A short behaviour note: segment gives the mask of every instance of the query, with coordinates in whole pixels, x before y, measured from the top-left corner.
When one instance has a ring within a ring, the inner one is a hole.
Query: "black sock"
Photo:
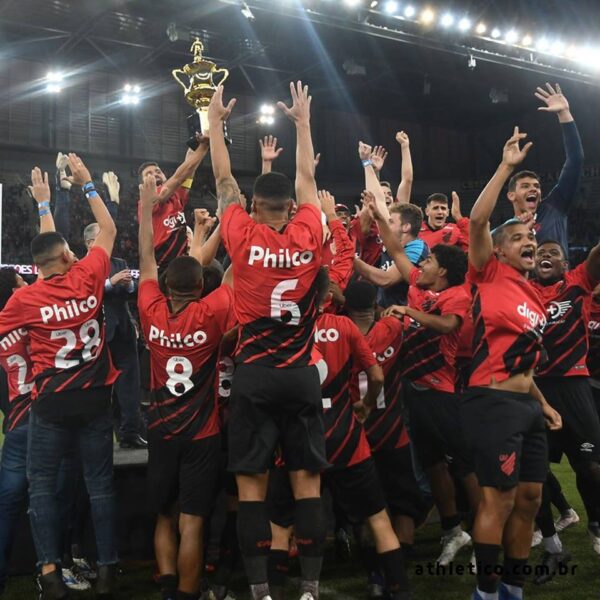
[[[227,511],[226,520],[221,539],[221,551],[219,561],[214,578],[215,585],[226,586],[237,563],[239,556],[239,543],[237,533],[237,511]]]
[[[273,600],[277,600],[282,596],[286,583],[289,570],[289,552],[286,550],[275,550],[271,549],[269,556],[268,572],[269,580],[269,587]]]
[[[542,499],[541,504],[535,519],[536,524],[540,528],[543,538],[549,538],[556,534],[556,532],[552,512],[550,494],[550,488],[545,482],[542,489]]]
[[[561,515],[571,508],[571,506],[563,494],[560,483],[554,474],[550,470],[547,475],[547,481],[551,502],[560,511]]]
[[[507,584],[518,587],[523,588],[526,580],[526,578],[523,573],[528,559],[516,559],[505,555],[502,581]]]
[[[177,591],[178,579],[176,575],[170,574],[165,575],[158,576],[158,582],[162,598],[166,600],[175,598]]]
[[[501,545],[489,544],[485,544],[474,542],[474,548],[477,565],[477,574],[478,586],[481,591],[487,593],[496,593],[498,585],[498,576],[493,572],[498,566],[498,560],[501,549]]]
[[[251,502],[245,501],[239,503],[239,507],[237,528],[240,547],[243,556],[246,574],[252,589],[256,588],[256,594],[262,593],[263,587],[259,588],[256,586],[263,586],[267,591],[263,596],[268,594],[268,559],[271,540],[271,533],[266,502]]]
[[[318,583],[321,571],[326,530],[325,518],[321,498],[304,498],[296,501],[295,512],[295,531],[302,577],[301,588],[301,593],[306,592],[312,593],[314,597],[318,600]]]
[[[577,468],[576,473],[576,485],[584,505],[589,522],[590,521],[594,522],[600,520],[600,511],[598,505],[598,486],[589,474]]]
[[[390,592],[407,591],[409,588],[409,584],[406,569],[404,562],[404,557],[401,548],[378,554],[385,577],[386,583],[386,587]]]
[[[445,532],[449,531],[455,527],[459,526],[461,523],[461,517],[457,514],[447,517],[441,517],[441,526],[443,531]]]
[[[178,590],[177,593],[177,600],[198,600],[199,598],[199,593],[189,593]]]
[[[412,544],[407,544],[406,542],[402,542],[401,549],[403,553],[405,565],[409,565],[413,558],[414,552],[414,545]]]

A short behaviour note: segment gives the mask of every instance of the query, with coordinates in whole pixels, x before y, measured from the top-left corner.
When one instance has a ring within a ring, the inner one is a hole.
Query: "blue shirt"
[[[408,283],[402,282],[387,288],[378,288],[377,301],[381,307],[386,308],[392,305],[406,305],[408,292]],[[423,240],[416,239],[409,242],[404,248],[405,253],[413,265],[417,266],[425,259],[429,256],[429,248]],[[384,248],[381,256],[379,268],[386,271],[390,269],[394,264],[392,259]]]

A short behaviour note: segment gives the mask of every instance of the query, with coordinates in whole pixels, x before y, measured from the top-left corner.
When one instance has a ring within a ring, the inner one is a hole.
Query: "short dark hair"
[[[203,286],[203,269],[198,260],[190,256],[179,256],[171,261],[168,266],[165,273],[165,284],[167,288],[177,293],[184,294],[190,294],[196,291]]]
[[[217,289],[221,285],[224,273],[222,265],[215,259],[211,263],[210,265],[203,267],[203,287],[202,296],[204,297]]]
[[[562,254],[564,260],[568,260],[568,255],[563,246],[559,241],[552,239],[547,239],[542,242],[538,244],[538,249],[545,245],[550,244],[558,245],[561,250]]]
[[[57,248],[66,246],[66,241],[60,233],[56,232],[45,232],[34,237],[30,246],[31,255],[35,264],[42,267],[59,257],[57,255]]]
[[[291,200],[293,187],[291,181],[286,175],[276,172],[271,172],[258,176],[254,182],[253,193],[254,197],[265,202],[265,206],[266,210],[279,211],[286,208],[286,203]]]
[[[141,164],[138,168],[137,175],[138,173],[138,178],[141,183],[142,179],[142,174],[144,170],[148,167],[153,166],[159,166],[157,162],[153,161],[146,161]]]
[[[428,207],[430,203],[436,202],[441,203],[448,204],[448,196],[442,193],[432,193],[426,200],[426,204]]]
[[[388,187],[390,190],[392,189],[391,184],[387,181],[380,181],[380,186]]]
[[[396,213],[400,215],[402,225],[403,224],[409,224],[411,229],[410,230],[411,235],[416,238],[420,231],[423,221],[423,213],[420,207],[412,204],[393,205],[389,210],[390,214]]]
[[[439,244],[431,248],[431,252],[435,257],[439,265],[447,270],[446,278],[450,287],[461,285],[464,283],[468,267],[468,262],[467,255],[462,249],[455,245]]]
[[[344,293],[345,299],[345,307],[350,310],[359,311],[365,311],[374,308],[377,294],[377,290],[375,286],[366,280],[352,280],[347,287]]]
[[[0,311],[4,308],[9,299],[13,293],[13,289],[17,286],[17,280],[16,280],[18,273],[13,267],[4,267],[0,269]]]
[[[503,243],[508,228],[518,225],[522,225],[523,223],[519,218],[513,217],[508,220],[495,229],[491,232],[493,244],[494,246],[498,246]]]
[[[541,180],[538,174],[532,171],[528,170],[523,170],[513,175],[509,181],[508,188],[508,192],[514,192],[516,188],[518,181],[525,178],[533,178],[539,181]]]

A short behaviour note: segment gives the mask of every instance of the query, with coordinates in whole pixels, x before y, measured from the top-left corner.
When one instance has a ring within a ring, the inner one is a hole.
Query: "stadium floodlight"
[[[429,8],[425,8],[422,12],[420,16],[420,19],[422,23],[426,25],[430,25],[434,20],[435,18],[435,14],[433,10]]]
[[[389,14],[394,14],[397,12],[398,8],[398,2],[395,0],[388,0],[385,4],[384,11]]]
[[[565,43],[559,40],[556,40],[550,44],[550,46],[549,50],[553,55],[557,56],[561,56],[564,54],[565,48]]]
[[[449,13],[445,13],[442,17],[440,22],[443,27],[448,28],[452,26],[455,20],[453,15]]]
[[[462,17],[464,18],[461,18],[458,24],[459,31],[466,32],[471,29],[471,21],[466,17]]]
[[[345,3],[347,7],[353,8],[357,7],[361,2],[361,0],[345,0]]]
[[[496,27],[497,28],[492,29],[491,34],[492,38],[496,39],[500,38],[502,34],[500,29]]]
[[[140,97],[141,87],[137,84],[126,83],[123,88],[123,94],[121,97],[121,104],[128,105],[138,105],[141,99]]]
[[[262,114],[259,118],[259,123],[263,125],[273,125],[274,123],[274,117],[272,116]]]
[[[550,45],[550,44],[547,38],[543,37],[541,38],[540,38],[536,44],[537,51],[538,50],[542,52],[543,52],[547,51]]]
[[[513,29],[508,30],[505,35],[505,40],[507,43],[514,44],[518,39],[518,33]]]
[[[478,35],[482,35],[486,33],[487,29],[487,27],[485,23],[481,22],[476,26],[476,32]]]
[[[378,0],[372,0],[370,7],[371,9],[375,9],[378,5],[379,4]]]
[[[64,79],[64,74],[59,71],[49,71],[46,75],[45,82],[46,80],[46,91],[49,93],[59,93],[62,89],[62,83]]]
[[[272,104],[268,104],[266,103],[262,105],[260,109],[260,113],[263,115],[267,115],[267,116],[276,114],[275,113],[275,108]]]
[[[406,6],[404,11],[404,15],[406,18],[410,18],[414,17],[416,13],[416,9],[411,5],[407,5],[409,6]]]
[[[531,46],[533,42],[532,36],[528,34],[526,34],[523,38],[521,44],[526,47]]]
[[[255,21],[255,17],[253,13],[248,5],[245,1],[241,1],[240,4],[240,10],[243,16],[250,21]]]

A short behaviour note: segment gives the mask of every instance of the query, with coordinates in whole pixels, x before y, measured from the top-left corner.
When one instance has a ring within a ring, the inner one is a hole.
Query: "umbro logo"
[[[501,470],[504,474],[508,476],[512,475],[515,469],[516,463],[516,451],[514,451],[510,454],[502,454],[498,457],[501,463]]]
[[[594,444],[587,442],[581,444],[580,449],[583,452],[592,452],[595,446],[594,445]]]

